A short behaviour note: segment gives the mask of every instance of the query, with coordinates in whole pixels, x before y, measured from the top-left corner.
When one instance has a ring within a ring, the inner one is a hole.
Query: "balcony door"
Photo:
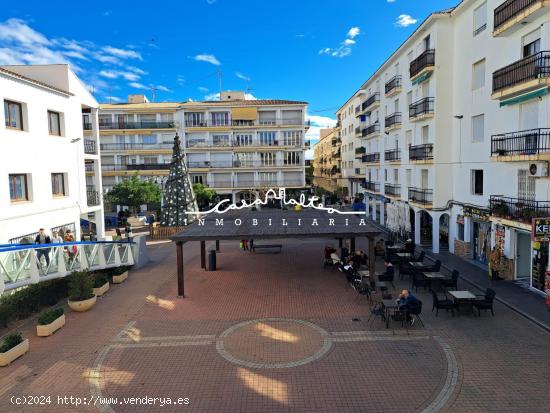
[[[526,130],[537,129],[539,124],[539,107],[538,100],[534,100],[520,105],[520,130]]]
[[[535,178],[529,176],[527,170],[518,170],[518,199],[528,200],[535,201]]]
[[[421,188],[424,189],[428,189],[428,170],[426,169],[422,169],[421,172]]]

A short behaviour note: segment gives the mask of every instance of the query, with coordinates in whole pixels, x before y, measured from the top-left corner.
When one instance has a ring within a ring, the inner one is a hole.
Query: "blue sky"
[[[458,0],[316,0],[187,0],[178,2],[112,1],[77,2],[28,0],[10,3],[10,7],[0,8],[0,64],[30,64],[70,62],[77,73],[93,89],[98,102],[125,101],[129,93],[144,93],[151,97],[150,85],[155,86],[155,101],[210,100],[218,89],[217,70],[222,69],[222,89],[247,90],[253,97],[304,100],[310,103],[309,112],[318,126],[327,126],[335,111],[414,30],[430,12],[455,5]]]

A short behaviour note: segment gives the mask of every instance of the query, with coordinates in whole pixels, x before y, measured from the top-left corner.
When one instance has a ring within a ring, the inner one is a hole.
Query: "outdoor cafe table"
[[[396,253],[397,256],[401,258],[409,258],[413,257],[413,254],[411,253]]]
[[[386,328],[389,328],[389,323],[391,315],[394,315],[399,309],[399,304],[393,299],[386,299],[381,301],[384,308],[384,315],[386,324]]]
[[[468,291],[449,291],[448,293],[452,296],[457,305],[463,304],[467,305],[471,307],[473,312],[473,308],[472,304],[476,297],[475,295]]]
[[[448,280],[452,279],[448,276],[440,272],[425,272],[424,275],[429,281],[431,286],[432,283],[436,283],[439,284],[444,280]]]
[[[358,273],[361,277],[370,277],[370,274],[368,270],[359,270]]]

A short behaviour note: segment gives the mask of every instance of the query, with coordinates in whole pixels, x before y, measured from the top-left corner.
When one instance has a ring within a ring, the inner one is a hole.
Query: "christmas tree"
[[[185,162],[185,156],[182,151],[179,135],[175,134],[172,159],[168,178],[164,187],[161,221],[161,226],[171,227],[178,226],[183,226],[193,221],[197,216],[189,213],[198,211],[197,203],[194,195],[190,178]]]

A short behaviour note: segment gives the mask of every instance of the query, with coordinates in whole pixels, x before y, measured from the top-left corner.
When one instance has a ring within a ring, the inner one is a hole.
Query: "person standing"
[[[51,243],[51,239],[45,232],[44,228],[40,228],[38,234],[35,239],[35,244],[43,245]],[[49,255],[50,249],[48,248],[42,248],[36,250],[37,259],[39,264],[40,264],[42,256],[44,256],[47,267],[50,263]]]
[[[491,279],[494,281],[503,279],[499,276],[499,274],[501,266],[501,257],[500,248],[496,245],[495,245],[490,255],[490,269]]]
[[[63,243],[63,238],[60,236],[58,231],[55,231],[53,232],[52,243]]]
[[[70,263],[73,261],[76,254],[78,250],[76,245],[71,245],[73,246],[69,246],[65,247],[65,248],[68,253],[69,257],[69,261]],[[75,238],[70,229],[68,229],[65,234],[64,241],[65,242],[75,242]]]

